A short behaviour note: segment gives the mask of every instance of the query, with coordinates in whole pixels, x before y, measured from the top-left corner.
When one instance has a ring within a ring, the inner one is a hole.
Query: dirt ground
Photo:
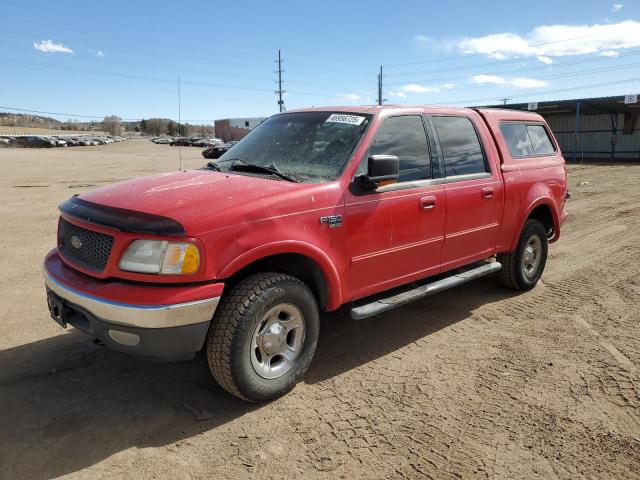
[[[324,317],[317,353],[306,378],[286,397],[266,405],[248,405],[228,395],[211,380],[203,356],[190,363],[150,364],[95,346],[85,335],[58,327],[48,316],[41,272],[42,257],[55,245],[56,206],[74,193],[118,180],[177,168],[178,149],[138,140],[96,147],[49,149],[0,149],[0,413],[0,479],[88,478],[182,479],[243,478],[563,478],[640,479],[640,165],[570,167],[571,215],[560,241],[552,246],[543,280],[531,293],[514,294],[486,278],[367,321],[353,322],[344,310]],[[203,165],[198,148],[182,148],[183,167]]]

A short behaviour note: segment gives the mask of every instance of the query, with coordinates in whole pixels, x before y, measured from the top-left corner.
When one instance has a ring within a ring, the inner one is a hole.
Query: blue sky
[[[132,1],[88,2],[55,1],[3,2],[0,29],[0,106],[63,113],[55,118],[66,119],[73,115],[99,116],[115,114],[125,118],[178,117],[177,78],[181,78],[182,120],[199,123],[225,117],[269,115],[277,111],[275,63],[278,48],[283,49],[286,109],[309,106],[375,103],[378,67],[383,64],[384,94],[389,103],[419,103],[469,105],[495,103],[506,97],[512,102],[640,93],[640,2],[634,1],[467,1],[328,1],[316,2],[291,1],[273,2],[161,2]]]

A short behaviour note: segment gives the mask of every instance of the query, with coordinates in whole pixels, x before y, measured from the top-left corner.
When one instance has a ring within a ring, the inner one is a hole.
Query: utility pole
[[[512,100],[509,98],[501,98],[503,99],[499,99],[503,102],[503,105],[506,105],[509,100]]]
[[[282,88],[282,74],[285,70],[282,70],[282,65],[283,61],[281,55],[281,51],[279,48],[278,53],[278,58],[275,62],[278,64],[278,68],[277,72],[278,76],[277,85],[278,83],[278,90],[274,93],[278,94],[278,99],[279,111],[282,112],[286,110],[284,106],[283,95],[286,92]]]
[[[378,105],[382,105],[383,101],[382,94],[382,84],[383,86],[382,78],[382,74],[383,68],[384,67],[380,66],[380,72],[378,75]]]

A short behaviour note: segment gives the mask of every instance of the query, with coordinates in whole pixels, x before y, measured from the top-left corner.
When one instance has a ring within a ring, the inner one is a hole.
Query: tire
[[[505,286],[520,291],[526,291],[535,287],[543,272],[546,263],[548,251],[548,240],[544,226],[538,221],[534,219],[528,219],[524,226],[516,247],[514,251],[497,255],[497,261],[502,264],[502,268],[497,274],[498,282]],[[532,258],[532,251],[537,251],[536,255]]]
[[[261,402],[272,400],[289,392],[303,376],[309,366],[315,352],[319,331],[319,312],[315,297],[306,285],[292,276],[276,273],[258,273],[247,278],[234,287],[223,299],[215,315],[208,335],[206,348],[209,367],[215,380],[228,392],[246,401]]]

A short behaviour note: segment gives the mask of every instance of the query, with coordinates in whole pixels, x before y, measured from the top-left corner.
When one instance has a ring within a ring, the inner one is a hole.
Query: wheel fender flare
[[[554,230],[554,238],[558,236],[560,231],[560,224],[558,214],[551,197],[547,196],[541,196],[532,201],[527,208],[524,215],[523,215],[518,227],[514,233],[511,245],[511,250],[515,249],[521,233],[528,218],[535,209],[540,206],[546,206],[550,209]]]
[[[342,289],[343,285],[334,263],[328,255],[320,248],[312,244],[305,242],[304,241],[282,241],[258,246],[242,254],[227,264],[223,270],[217,276],[222,279],[230,277],[248,265],[264,258],[280,254],[297,254],[305,256],[314,261],[320,268],[325,280],[328,289],[327,296],[327,310],[333,310],[342,305],[343,301]]]

